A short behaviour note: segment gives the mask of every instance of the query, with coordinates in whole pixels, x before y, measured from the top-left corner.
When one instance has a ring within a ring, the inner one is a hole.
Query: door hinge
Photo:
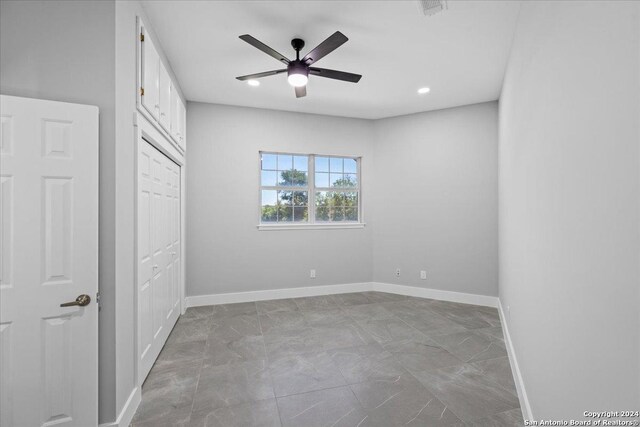
[[[140,95],[143,96],[144,96],[144,89],[142,86],[140,89]]]
[[[98,305],[98,309],[101,310],[101,297],[100,292],[97,292],[96,295],[96,304]]]
[[[143,33],[141,33],[140,36],[140,41],[143,42],[144,42],[144,40],[145,38]]]

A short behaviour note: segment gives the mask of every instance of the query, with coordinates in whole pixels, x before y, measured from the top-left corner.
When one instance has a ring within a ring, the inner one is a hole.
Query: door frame
[[[138,228],[139,156],[140,144],[147,142],[178,165],[180,169],[180,251],[180,262],[181,267],[179,288],[180,292],[180,314],[184,314],[186,309],[185,300],[185,286],[186,280],[185,258],[186,250],[185,239],[186,231],[185,224],[186,206],[185,199],[186,159],[183,153],[176,147],[174,143],[158,130],[145,115],[138,111],[134,114],[134,190],[134,276],[133,280],[134,292],[134,335],[135,341],[134,346],[135,350],[134,355],[135,361],[134,366],[135,384],[140,388],[145,378],[140,378],[139,318],[138,291]]]

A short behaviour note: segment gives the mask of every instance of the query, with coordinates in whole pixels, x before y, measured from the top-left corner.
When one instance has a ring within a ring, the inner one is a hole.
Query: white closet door
[[[144,380],[160,352],[179,314],[179,296],[180,276],[175,273],[181,271],[180,258],[180,218],[175,206],[180,204],[180,187],[179,183],[180,167],[146,141],[140,140],[139,145],[138,203],[138,301],[139,379],[141,384]]]

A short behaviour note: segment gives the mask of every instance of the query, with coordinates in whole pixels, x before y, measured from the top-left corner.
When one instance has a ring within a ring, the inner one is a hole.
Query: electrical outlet
[[[427,279],[427,274],[425,270],[421,270],[420,273],[420,279],[425,280]]]
[[[316,277],[316,271],[315,269],[311,269],[310,272],[310,277],[311,279],[315,279]]]
[[[397,268],[395,272],[395,276],[398,277],[400,277],[401,273],[401,272],[400,268]]]

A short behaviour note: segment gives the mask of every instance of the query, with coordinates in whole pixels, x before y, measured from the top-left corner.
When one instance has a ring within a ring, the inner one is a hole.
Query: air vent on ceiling
[[[447,0],[418,0],[419,6],[420,4],[421,9],[426,16],[430,16],[445,10],[447,9]]]

